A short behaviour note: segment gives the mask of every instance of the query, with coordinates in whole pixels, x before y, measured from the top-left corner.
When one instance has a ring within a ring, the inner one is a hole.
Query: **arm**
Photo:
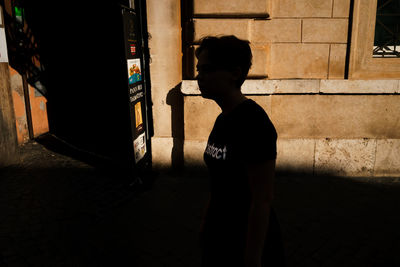
[[[275,160],[268,160],[259,164],[254,164],[248,165],[247,170],[251,194],[251,201],[248,219],[248,226],[246,250],[245,253],[246,267],[261,267],[261,259],[265,238],[267,233],[271,203],[273,198],[273,184],[275,169]]]

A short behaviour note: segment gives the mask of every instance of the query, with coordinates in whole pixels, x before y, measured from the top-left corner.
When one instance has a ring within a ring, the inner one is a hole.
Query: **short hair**
[[[232,70],[238,66],[241,70],[241,75],[239,78],[237,86],[240,88],[247,76],[250,68],[252,64],[252,54],[251,49],[249,44],[250,42],[246,40],[242,40],[232,35],[226,36],[209,36],[205,37],[200,40],[200,46],[196,49],[195,54],[198,59],[201,52],[205,50],[208,52],[209,59],[213,65],[226,70]]]

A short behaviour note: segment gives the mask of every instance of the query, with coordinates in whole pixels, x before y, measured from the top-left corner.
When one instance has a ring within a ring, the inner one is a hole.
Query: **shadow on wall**
[[[181,83],[170,90],[167,95],[166,103],[171,106],[171,129],[172,133],[171,133],[173,140],[173,146],[171,156],[173,169],[182,169],[184,164],[184,100],[183,95],[181,92]]]
[[[326,176],[329,177],[369,177],[377,179],[380,179],[380,177],[389,177],[389,175],[382,175],[384,176],[375,175],[373,169],[369,169],[369,171],[365,171],[366,167],[362,167],[358,170],[354,168],[346,166],[325,166],[311,167],[307,164],[303,165],[299,164],[280,164],[278,159],[276,166],[276,176],[283,175],[293,175],[297,176],[300,175],[304,175],[310,177]],[[195,152],[190,154],[196,154],[196,157],[189,157],[191,156],[186,154],[184,168],[186,170],[198,170],[196,171],[206,170],[207,168],[203,160],[203,155],[204,149],[197,148]],[[391,175],[394,177],[399,177],[396,175]]]

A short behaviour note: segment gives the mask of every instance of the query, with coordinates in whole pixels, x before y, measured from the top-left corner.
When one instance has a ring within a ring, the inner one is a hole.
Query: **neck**
[[[240,90],[231,90],[229,94],[225,95],[219,99],[215,99],[215,102],[219,105],[221,109],[223,114],[226,114],[230,112],[237,106],[247,99],[241,92]]]

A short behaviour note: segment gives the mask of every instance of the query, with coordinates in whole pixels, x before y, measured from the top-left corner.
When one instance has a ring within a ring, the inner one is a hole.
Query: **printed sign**
[[[136,45],[134,44],[130,44],[130,51],[132,56],[136,55]]]
[[[140,102],[136,103],[134,108],[135,110],[135,116],[136,128],[138,132],[142,127],[143,123],[142,112],[141,106],[141,102],[139,101]]]
[[[8,62],[8,57],[7,48],[6,39],[5,30],[4,28],[0,28],[0,62]]]
[[[146,140],[145,133],[142,133],[142,134],[138,136],[138,138],[134,140],[134,151],[135,163],[138,163],[145,155],[147,151],[146,146]]]
[[[141,74],[141,70],[140,59],[136,58],[138,59],[131,59],[127,60],[128,69],[128,73],[129,83],[130,85],[140,81],[142,80]]]
[[[145,96],[144,95],[142,88],[143,88],[141,84],[139,84],[139,85],[129,89],[130,95],[130,102],[132,103],[141,98]]]
[[[126,31],[128,39],[128,41],[136,41],[136,40],[135,17],[133,16],[126,16],[125,19],[125,23]]]

